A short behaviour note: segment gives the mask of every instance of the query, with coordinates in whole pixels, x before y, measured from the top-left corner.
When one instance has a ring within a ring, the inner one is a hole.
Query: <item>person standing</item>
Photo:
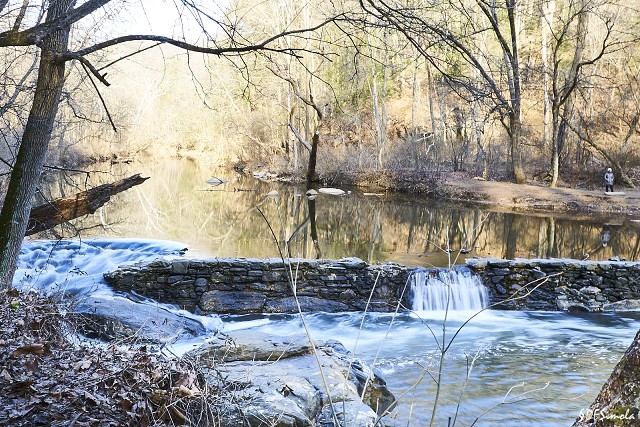
[[[611,168],[608,168],[604,175],[605,192],[609,191],[614,192],[613,186],[614,182],[614,175]]]

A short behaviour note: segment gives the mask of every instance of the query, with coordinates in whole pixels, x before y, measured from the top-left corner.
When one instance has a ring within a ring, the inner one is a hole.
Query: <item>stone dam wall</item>
[[[207,313],[292,313],[297,311],[290,276],[294,282],[299,304],[304,311],[321,311],[332,312],[365,310],[383,312],[393,311],[398,303],[407,302],[405,289],[412,270],[395,264],[370,265],[359,259],[352,258],[337,261],[321,260],[302,260],[292,259],[288,264],[279,259],[221,259],[199,260],[177,259],[170,261],[160,260],[124,267],[105,275],[105,279],[115,290],[127,292],[132,291],[159,301],[175,304],[192,311]]]
[[[293,277],[300,307],[303,311],[394,311],[399,304],[401,309],[410,309],[412,304],[411,277],[415,269],[393,264],[371,265],[355,258],[334,261],[326,260],[291,260],[286,264],[280,259],[223,259],[195,260],[182,258],[173,260],[160,260],[123,267],[104,275],[106,280],[116,291],[133,292],[163,302],[174,304],[195,312],[227,314],[262,313],[290,313],[298,311],[289,276]],[[458,268],[468,268],[481,277],[489,292],[491,301],[497,309],[589,311],[640,311],[640,263],[605,261],[468,259],[466,265]],[[435,276],[438,270],[429,269],[428,274]]]
[[[533,260],[469,259],[466,266],[480,276],[489,291],[491,301],[501,309],[583,311],[588,312],[613,311],[640,311],[640,262],[602,261],[588,261],[547,259]]]

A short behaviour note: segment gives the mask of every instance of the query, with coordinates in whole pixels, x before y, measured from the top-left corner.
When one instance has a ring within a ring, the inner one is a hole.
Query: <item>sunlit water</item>
[[[341,342],[358,357],[373,365],[386,381],[396,396],[402,396],[397,412],[385,423],[400,426],[421,426],[427,424],[434,404],[435,388],[432,376],[437,377],[439,364],[443,362],[442,391],[436,416],[437,426],[445,426],[454,419],[459,401],[456,425],[469,426],[479,417],[478,426],[554,426],[570,425],[584,407],[589,405],[640,327],[640,320],[634,316],[556,313],[552,312],[449,311],[445,320],[444,311],[417,311],[411,314],[349,313],[328,314],[318,313],[304,315],[315,340],[335,339]],[[179,256],[184,244],[164,241],[132,239],[88,239],[81,241],[32,241],[23,246],[15,284],[24,289],[31,287],[44,288],[51,292],[69,292],[80,295],[98,293],[104,296],[114,295],[102,280],[102,273],[123,264],[160,257],[170,258]],[[252,315],[198,318],[209,328],[209,335],[217,328],[227,331],[250,328],[280,335],[289,335],[302,331],[299,316],[283,315]],[[198,342],[178,342],[175,351],[186,351]],[[441,348],[448,349],[441,358]]]
[[[137,173],[150,177],[145,183],[116,196],[95,214],[75,221],[56,230],[59,235],[69,237],[138,238],[180,241],[194,253],[205,256],[269,258],[279,255],[274,234],[283,250],[286,241],[292,257],[336,259],[355,256],[372,263],[390,261],[413,266],[447,266],[452,263],[463,263],[465,258],[473,256],[507,258],[541,258],[556,257],[581,259],[587,254],[591,260],[604,260],[615,257],[638,261],[640,223],[618,215],[607,217],[573,215],[569,218],[518,215],[431,200],[425,197],[367,193],[363,189],[344,188],[351,193],[340,196],[321,194],[312,201],[305,197],[305,187],[263,181],[231,171],[221,171],[214,165],[189,159],[173,160],[164,159],[126,165],[106,165],[96,168],[106,172],[93,175],[62,176],[48,190],[51,197],[74,194],[82,189]],[[227,181],[219,185],[206,183],[214,176]],[[278,191],[279,197],[266,197],[273,190]],[[50,233],[39,237],[55,237]],[[312,233],[315,224],[316,238]]]

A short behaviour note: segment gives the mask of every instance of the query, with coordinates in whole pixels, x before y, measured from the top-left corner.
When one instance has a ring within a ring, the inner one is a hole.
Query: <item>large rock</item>
[[[223,334],[218,334],[205,345],[191,351],[188,356],[211,365],[213,361],[217,363],[240,361],[273,361],[312,353],[312,346],[305,336],[280,337],[252,330],[241,330],[229,335]]]
[[[627,312],[631,312],[640,311],[640,300],[636,299],[632,300],[625,300],[603,305],[603,311]]]
[[[382,380],[368,367],[352,357],[342,345],[334,341],[317,345],[315,355],[308,339],[304,336],[282,338],[249,331],[238,331],[186,354],[201,364],[214,368],[208,371],[208,380],[212,387],[220,387],[220,380],[224,378],[224,386],[234,388],[234,403],[223,410],[225,416],[221,425],[230,427],[239,425],[252,426],[299,427],[347,425],[351,427],[367,427],[375,424],[379,416],[390,408],[395,399]]]
[[[315,312],[319,311],[328,312],[342,312],[349,311],[350,307],[340,302],[317,298],[304,296],[299,296],[297,298],[300,306],[300,310],[304,312]],[[265,309],[266,312],[275,313],[298,313],[298,305],[295,297],[287,297],[271,301],[266,304]]]
[[[216,290],[204,292],[200,300],[199,308],[206,313],[216,313],[220,314],[233,313],[260,313],[265,311],[264,307],[266,300],[266,296],[262,293],[246,291],[227,292]]]
[[[80,301],[76,307],[76,315],[79,320],[78,327],[80,332],[87,336],[108,341],[135,337],[137,341],[156,343],[163,343],[172,342],[181,337],[195,337],[205,333],[206,329],[199,321],[174,313],[156,305],[152,305],[135,302],[123,297],[91,296]]]

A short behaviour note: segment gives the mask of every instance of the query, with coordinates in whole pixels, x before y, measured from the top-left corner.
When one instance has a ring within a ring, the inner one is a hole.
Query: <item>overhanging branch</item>
[[[309,33],[317,30],[339,19],[339,17],[332,17],[312,27],[296,30],[285,31],[269,37],[257,44],[241,45],[234,45],[214,48],[196,45],[169,37],[149,34],[128,35],[114,38],[77,51],[68,53],[61,55],[62,59],[77,59],[78,56],[84,56],[112,46],[133,41],[154,41],[163,44],[169,44],[190,51],[219,56],[233,54],[241,54],[260,50],[283,53],[295,54],[298,52],[308,52],[308,49],[296,48],[272,48],[268,46],[282,37],[292,36]]]

